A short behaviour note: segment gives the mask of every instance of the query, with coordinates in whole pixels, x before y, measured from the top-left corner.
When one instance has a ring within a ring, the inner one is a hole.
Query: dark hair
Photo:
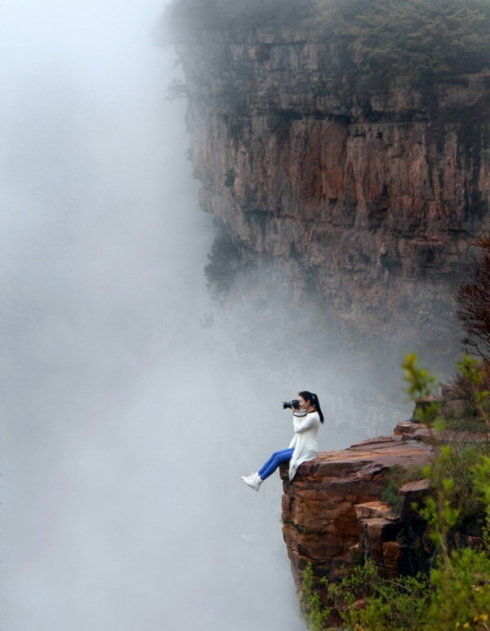
[[[297,394],[304,399],[312,404],[319,413],[320,420],[323,424],[324,418],[317,395],[311,392],[307,391],[302,391]]]

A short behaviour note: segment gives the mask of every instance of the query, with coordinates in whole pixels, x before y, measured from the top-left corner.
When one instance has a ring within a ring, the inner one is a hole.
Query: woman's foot
[[[260,477],[257,472],[256,472],[248,476],[241,476],[242,479],[245,483],[256,491],[258,491],[263,480]]]

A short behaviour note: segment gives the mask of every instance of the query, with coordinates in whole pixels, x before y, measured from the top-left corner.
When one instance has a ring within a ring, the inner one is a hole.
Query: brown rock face
[[[409,85],[369,86],[359,81],[354,60],[342,58],[331,42],[308,32],[260,29],[253,35],[208,32],[178,50],[187,80],[189,98],[187,120],[192,139],[192,157],[195,176],[203,182],[199,197],[203,208],[223,220],[239,247],[248,258],[271,257],[288,269],[300,286],[313,285],[326,300],[332,314],[357,331],[372,332],[395,338],[401,328],[418,333],[443,350],[455,329],[453,295],[456,284],[466,277],[470,240],[490,228],[488,205],[490,171],[486,141],[488,130],[488,73],[454,77],[454,82],[416,89]]]
[[[421,441],[408,439],[407,433],[362,442],[342,451],[322,452],[315,460],[301,464],[292,483],[288,482],[287,465],[280,465],[284,491],[282,503],[283,533],[296,585],[300,589],[301,575],[308,563],[312,562],[316,579],[325,576],[335,578],[347,572],[360,554],[370,556],[386,576],[394,576],[405,570],[410,570],[412,550],[400,543],[398,535],[407,524],[418,520],[408,507],[427,491],[427,482],[423,480],[406,484],[401,490],[403,500],[400,518],[395,516],[388,505],[380,500],[386,474],[393,466],[408,467],[420,466],[428,462],[431,454],[431,446]]]

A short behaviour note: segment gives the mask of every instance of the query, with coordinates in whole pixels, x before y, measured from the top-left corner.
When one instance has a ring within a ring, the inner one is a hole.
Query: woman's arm
[[[296,417],[293,413],[293,418],[294,432],[297,433],[303,432],[313,427],[318,421],[318,414],[313,414],[306,417]]]

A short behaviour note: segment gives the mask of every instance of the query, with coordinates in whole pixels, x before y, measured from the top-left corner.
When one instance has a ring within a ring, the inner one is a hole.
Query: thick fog
[[[3,631],[154,631],[179,629],[211,631],[304,630],[280,528],[281,483],[276,471],[255,494],[239,477],[257,470],[274,450],[287,447],[291,438],[291,416],[280,405],[304,388],[318,393],[326,419],[320,438],[321,450],[337,448],[391,427],[412,409],[399,389],[389,402],[377,391],[376,378],[350,347],[329,330],[317,306],[292,301],[287,280],[271,277],[267,271],[240,280],[226,301],[217,302],[209,295],[203,270],[214,235],[212,219],[197,207],[198,182],[192,179],[184,117],[186,102],[165,100],[167,85],[181,74],[172,50],[158,45],[156,34],[163,7],[161,0],[44,0],[3,0],[0,26],[1,116],[1,304],[3,429],[1,463],[1,627]]]

